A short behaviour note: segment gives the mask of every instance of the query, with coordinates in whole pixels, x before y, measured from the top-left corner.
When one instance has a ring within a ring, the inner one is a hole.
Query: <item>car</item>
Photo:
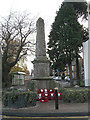
[[[61,76],[55,76],[54,75],[53,80],[60,81],[61,80]]]
[[[55,80],[58,78],[55,76],[53,76],[52,79]]]
[[[67,77],[66,75],[65,80],[70,81],[70,77],[68,75]]]

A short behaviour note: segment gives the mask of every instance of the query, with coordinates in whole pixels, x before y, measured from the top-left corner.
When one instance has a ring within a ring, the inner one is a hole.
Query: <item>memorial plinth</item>
[[[36,38],[36,45],[35,58],[33,62],[34,68],[34,76],[33,80],[36,80],[38,89],[41,88],[48,88],[50,87],[50,83],[52,79],[51,80],[50,73],[50,62],[47,57],[46,54],[46,50],[45,37],[44,24],[44,20],[41,18],[40,17],[37,21],[36,26],[37,33]]]

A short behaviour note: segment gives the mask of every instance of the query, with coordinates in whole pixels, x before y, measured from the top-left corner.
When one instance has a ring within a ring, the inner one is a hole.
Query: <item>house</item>
[[[72,75],[73,79],[76,79],[76,60],[72,61]],[[83,58],[81,56],[79,59],[79,65],[80,69],[81,77],[85,77],[83,75],[84,68],[83,70]],[[69,75],[69,68],[67,64],[65,68],[66,69],[65,74],[66,76]]]

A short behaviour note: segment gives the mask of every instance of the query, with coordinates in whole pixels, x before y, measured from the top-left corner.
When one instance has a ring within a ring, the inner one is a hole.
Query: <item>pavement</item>
[[[37,101],[37,105],[32,107],[20,108],[5,108],[3,107],[2,109],[3,113],[7,113],[5,112],[11,113],[9,112],[13,113],[17,112],[18,113],[88,113],[88,107],[89,107],[88,103],[64,103],[60,100],[59,99],[58,109],[55,109],[55,101],[54,100],[52,101],[48,101],[50,102],[43,103],[39,101]]]

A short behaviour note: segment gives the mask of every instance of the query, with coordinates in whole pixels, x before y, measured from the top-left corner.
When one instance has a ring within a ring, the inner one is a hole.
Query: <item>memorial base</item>
[[[32,80],[36,82],[34,82],[35,84],[35,88],[34,86],[35,90],[47,88],[48,89],[57,87],[55,86],[55,82],[52,80],[53,79],[49,77],[45,78],[41,77],[43,78],[33,78]]]

